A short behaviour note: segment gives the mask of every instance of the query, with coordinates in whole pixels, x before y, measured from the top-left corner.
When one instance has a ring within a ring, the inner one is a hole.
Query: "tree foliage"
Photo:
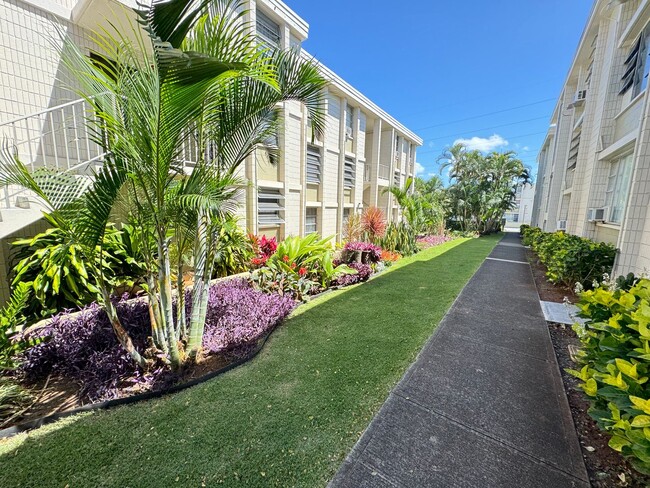
[[[443,163],[441,169],[448,171],[450,184],[446,191],[448,206],[448,217],[463,231],[474,231],[484,234],[498,231],[505,212],[513,207],[517,184],[530,182],[530,172],[512,151],[500,153],[496,151],[486,155],[476,150],[469,150],[463,144],[456,144],[445,152],[439,159]]]

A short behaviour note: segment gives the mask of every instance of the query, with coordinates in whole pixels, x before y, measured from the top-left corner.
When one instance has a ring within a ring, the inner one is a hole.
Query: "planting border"
[[[81,406],[74,409],[49,415],[25,422],[0,430],[0,439],[5,439],[30,430],[41,427],[67,417],[81,413],[98,410],[104,410],[118,406],[130,404],[157,398],[170,394],[179,392],[205,382],[241,365],[253,359],[262,350],[268,339],[275,329],[274,327],[263,337],[259,339],[257,348],[246,357],[237,360],[219,369],[206,374],[200,377],[184,383],[174,385],[168,388],[105,401]]]

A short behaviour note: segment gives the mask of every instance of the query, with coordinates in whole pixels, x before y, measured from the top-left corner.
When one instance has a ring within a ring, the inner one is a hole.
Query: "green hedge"
[[[604,284],[594,290],[584,291],[579,302],[580,315],[588,320],[584,326],[577,324],[573,326],[583,345],[578,359],[581,367],[580,371],[568,370],[582,381],[582,388],[591,400],[590,414],[602,429],[611,435],[609,445],[629,459],[635,468],[643,473],[650,474],[650,387],[648,381],[650,374],[650,279],[631,280],[625,279],[626,289],[616,288],[610,284]]]
[[[551,282],[573,287],[578,282],[585,288],[591,288],[592,282],[601,280],[603,275],[611,273],[617,251],[614,245],[602,242],[598,243],[589,239],[561,232],[547,233],[536,227],[520,226],[524,245],[531,246],[547,269],[547,277]]]

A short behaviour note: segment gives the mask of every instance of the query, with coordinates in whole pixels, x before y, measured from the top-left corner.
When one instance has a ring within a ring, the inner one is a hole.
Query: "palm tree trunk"
[[[181,362],[178,344],[176,337],[173,316],[173,308],[171,278],[171,270],[169,254],[168,242],[164,232],[160,232],[158,239],[159,258],[160,262],[159,275],[158,280],[161,305],[161,315],[163,322],[163,328],[166,344],[167,342],[169,358],[172,368],[176,369],[180,366]]]
[[[183,276],[183,261],[181,249],[179,244],[179,254],[177,266],[177,289],[178,293],[177,302],[177,318],[176,339],[178,340],[186,338],[187,333],[186,326],[185,295],[185,290]]]
[[[143,356],[136,349],[128,333],[121,323],[121,322],[117,314],[117,311],[111,300],[110,295],[105,286],[101,287],[105,310],[108,316],[109,320],[118,340],[122,346],[137,365],[144,369],[147,367],[147,363]]]
[[[168,348],[163,329],[163,322],[161,314],[159,298],[156,292],[156,284],[153,274],[148,274],[147,279],[148,290],[149,312],[151,324],[152,337],[156,346],[166,354],[168,353]]]
[[[207,284],[204,278],[206,273],[208,253],[208,220],[207,215],[201,213],[198,218],[197,227],[197,238],[195,243],[194,258],[194,284],[192,292],[192,308],[189,327],[188,348],[188,353],[191,359],[195,359],[201,347],[205,321],[205,311],[207,310],[207,291]]]

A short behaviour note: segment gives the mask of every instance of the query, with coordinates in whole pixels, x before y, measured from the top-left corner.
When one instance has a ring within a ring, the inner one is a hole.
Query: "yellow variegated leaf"
[[[596,396],[597,392],[597,384],[594,378],[590,378],[590,379],[586,381],[582,387],[586,394],[590,396]]]
[[[638,415],[632,420],[631,425],[633,427],[650,427],[650,416],[646,415]]]
[[[615,361],[617,368],[624,374],[628,376],[636,379],[638,377],[637,368],[636,364],[632,364],[632,363],[620,358],[616,358]]]
[[[620,420],[620,411],[617,406],[613,403],[609,402],[611,403],[608,403],[608,407],[612,413],[612,419],[615,420]]]
[[[626,439],[620,436],[619,436],[614,435],[609,441],[609,446],[613,449],[619,452],[621,452],[624,446],[629,446],[631,443]]]
[[[645,413],[650,415],[650,401],[634,396],[629,396],[630,400],[637,409],[641,410]]]
[[[631,308],[634,304],[636,302],[636,298],[634,294],[630,293],[622,293],[618,300],[621,305],[626,308]]]
[[[608,323],[609,326],[616,329],[620,329],[621,328],[619,322],[619,321],[622,317],[622,315],[620,314],[616,314],[609,318]]]

